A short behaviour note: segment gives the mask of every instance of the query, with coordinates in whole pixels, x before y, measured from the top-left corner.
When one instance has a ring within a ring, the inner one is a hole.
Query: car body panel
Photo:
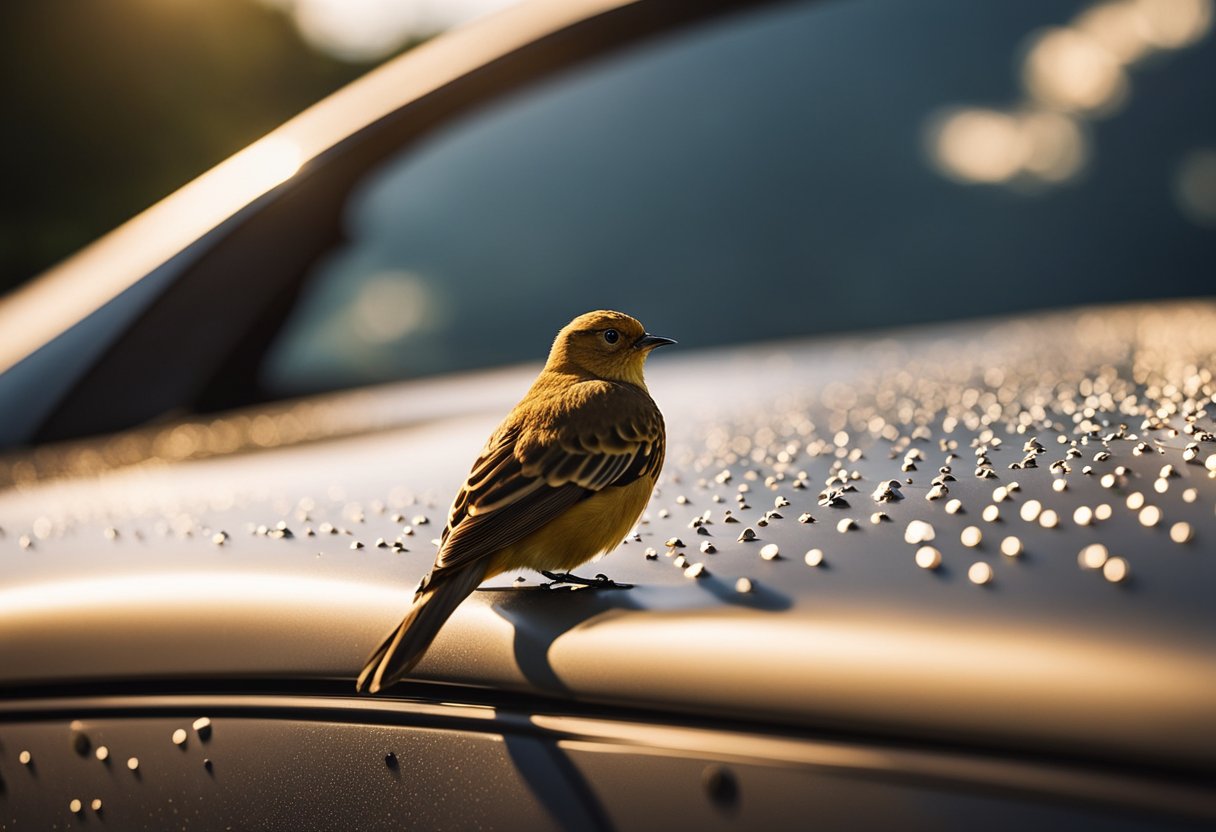
[[[935,830],[941,823],[966,821],[995,829],[1182,829],[1199,828],[1185,817],[1203,808],[1193,791],[1166,783],[1149,784],[1114,773],[1089,773],[1059,766],[836,740],[781,737],[724,726],[671,726],[604,714],[595,718],[514,707],[307,696],[211,695],[81,697],[10,702],[0,728],[6,741],[0,764],[27,751],[28,763],[9,766],[0,826],[53,817],[86,821],[94,816],[122,829],[211,828],[465,828],[492,820],[496,829],[649,828],[677,816],[701,828],[799,828],[809,813],[825,828],[888,827]]]
[[[1180,372],[1210,352],[1216,304],[1195,302],[1091,310],[822,342],[780,344],[656,361],[648,380],[669,421],[672,451],[659,488],[637,538],[588,568],[637,585],[629,591],[549,591],[501,577],[462,605],[416,672],[417,680],[534,693],[561,699],[1015,749],[1210,773],[1216,769],[1215,624],[1207,590],[1216,579],[1203,542],[1216,532],[1216,479],[1179,455],[1191,436],[1146,432],[1151,453],[1134,453],[1141,439],[1093,439],[1069,475],[1057,476],[1046,464],[1064,456],[1054,429],[1005,433],[992,480],[973,476],[972,432],[918,416],[921,440],[858,437],[838,447],[866,449],[844,468],[860,472],[847,507],[819,507],[816,492],[837,457],[828,402],[843,395],[861,413],[860,397],[880,379],[932,364],[942,393],[999,368],[1010,401],[1039,396],[1044,378],[1063,392],[1070,381],[1052,368],[1068,367],[1082,385],[1120,363]],[[356,411],[379,395],[382,416],[399,404],[401,427],[189,462],[144,464],[15,487],[0,495],[6,586],[0,593],[0,679],[8,688],[105,679],[353,678],[370,648],[404,611],[414,584],[430,565],[446,504],[496,418],[528,384],[530,368],[486,375],[486,397],[462,416],[445,409],[443,382],[392,386],[348,398]],[[1078,551],[1097,540],[1131,562],[1132,578],[1117,584],[1077,564]],[[917,567],[904,534],[913,519],[932,523],[945,562],[935,573]],[[950,495],[965,506],[957,515],[926,497],[949,440],[958,442]],[[768,441],[760,458],[723,464],[723,425],[731,436]],[[877,504],[868,492],[888,477],[912,478],[901,501]],[[1147,528],[1124,501],[1145,492],[1167,520]],[[1009,471],[1032,434],[1048,448],[1040,467]],[[1076,506],[1113,505],[1111,519],[1083,527],[1072,520]],[[1054,527],[1022,519],[1019,511],[1033,499],[1059,514]],[[923,448],[925,471],[901,472],[902,448]],[[974,586],[966,575],[975,560],[991,564],[993,582]],[[1151,490],[1159,469],[1170,462],[1178,472],[1163,494]],[[963,527],[980,526],[986,539],[975,549],[958,542]],[[1012,534],[1023,540],[1022,557],[1003,556],[998,541]],[[1166,530],[1183,519],[1192,526],[1191,542],[1174,543]],[[681,554],[705,565],[697,580],[672,565]],[[765,526],[757,524],[778,496],[791,503]],[[60,451],[76,460],[99,448],[78,442]],[[1129,470],[1109,489],[1098,480],[1119,464]],[[786,462],[771,455],[794,437],[801,445]],[[1021,489],[999,503],[991,492],[1016,480]],[[821,568],[802,562],[812,546],[826,553]],[[1003,518],[990,524],[979,517],[986,505],[998,505]],[[689,525],[708,508],[712,519],[701,534]],[[403,541],[405,553],[375,546],[379,538]],[[771,542],[782,551],[773,561],[758,555]],[[742,523],[725,524],[722,513],[731,505]],[[739,484],[749,485],[747,510],[738,504]],[[758,533],[755,542],[735,540],[745,526]],[[791,484],[798,469],[809,471],[802,489]],[[752,592],[736,591],[740,576],[753,581]],[[725,466],[734,473],[729,483],[714,479]],[[339,531],[308,536],[327,522]],[[275,536],[281,520],[293,534]]]

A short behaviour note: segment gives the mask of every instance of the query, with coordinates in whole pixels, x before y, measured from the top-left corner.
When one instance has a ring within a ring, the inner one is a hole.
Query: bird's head
[[[673,339],[648,334],[640,322],[630,316],[614,311],[600,310],[580,315],[558,333],[552,348],[547,365],[547,369],[588,374],[601,379],[627,382],[644,387],[643,368],[645,360],[650,351],[659,346],[676,343]]]

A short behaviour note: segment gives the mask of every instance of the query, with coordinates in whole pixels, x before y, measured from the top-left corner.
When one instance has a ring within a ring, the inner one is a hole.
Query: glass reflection
[[[1068,26],[1039,29],[1029,36],[1019,71],[1026,98],[1008,109],[954,108],[931,115],[926,123],[928,153],[935,168],[946,177],[962,183],[1010,185],[1022,192],[1038,190],[1025,185],[1061,184],[1078,176],[1092,151],[1082,120],[1112,116],[1128,103],[1132,87],[1128,70],[1156,53],[1188,47],[1203,39],[1212,29],[1213,0],[1110,0],[1085,7]]]

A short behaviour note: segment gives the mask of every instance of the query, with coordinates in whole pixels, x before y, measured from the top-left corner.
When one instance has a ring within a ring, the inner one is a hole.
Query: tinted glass
[[[407,150],[367,178],[344,209],[348,241],[315,267],[304,294],[264,370],[269,390],[291,393],[540,358],[557,328],[580,311],[605,307],[631,312],[655,331],[693,347],[1112,300],[1210,293],[1216,226],[1216,67],[1211,0],[1033,4],[873,0],[784,5],[730,17],[639,46],[499,103]]]

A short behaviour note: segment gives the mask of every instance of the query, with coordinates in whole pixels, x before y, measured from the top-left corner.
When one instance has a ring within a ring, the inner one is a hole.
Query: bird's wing
[[[552,419],[522,420],[502,426],[490,439],[453,503],[432,578],[491,555],[543,527],[577,502],[606,487],[627,485],[643,476],[657,476],[665,454],[662,416],[644,391],[596,382],[604,386]]]

